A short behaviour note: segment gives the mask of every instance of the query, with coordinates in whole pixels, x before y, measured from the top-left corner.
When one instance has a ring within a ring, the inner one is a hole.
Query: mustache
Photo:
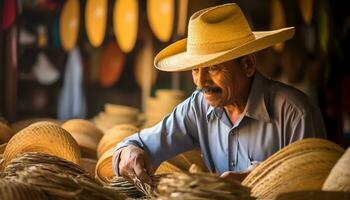
[[[197,87],[196,90],[203,93],[217,93],[221,92],[221,89],[217,87],[202,87],[204,88]]]

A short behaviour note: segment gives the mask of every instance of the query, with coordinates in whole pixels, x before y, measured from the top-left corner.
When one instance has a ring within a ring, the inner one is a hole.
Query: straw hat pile
[[[73,119],[67,121],[61,125],[61,127],[70,133],[77,142],[80,147],[82,155],[82,157],[96,159],[96,152],[97,146],[99,142],[103,135],[103,132],[98,128],[91,122],[83,119]]]
[[[17,133],[11,138],[6,147],[4,152],[3,157],[6,163],[10,162],[18,154],[28,152],[40,152],[45,153],[63,158],[67,160],[78,164],[80,161],[80,150],[78,145],[72,136],[65,130],[58,125],[52,122],[37,122],[23,129]]]
[[[130,124],[121,124],[113,127],[107,131],[106,130],[105,134],[100,141],[97,148],[98,160],[95,171],[96,178],[102,182],[103,183],[108,183],[115,175],[112,168],[112,158],[115,146],[125,138],[139,131],[140,130],[136,127]]]
[[[331,171],[324,184],[322,188],[322,190],[333,191],[339,191],[350,192],[350,172],[349,168],[350,164],[350,148],[348,148],[344,154],[342,156],[337,162]],[[349,199],[350,199],[350,194],[348,195]]]
[[[179,90],[161,89],[160,89],[155,92],[155,96],[153,99],[152,97],[147,100],[145,114],[147,119],[145,123],[144,127],[150,127],[161,121],[161,119],[171,112],[172,112],[175,107],[184,100],[185,96],[184,92]]]
[[[15,181],[0,179],[0,199],[11,200],[39,200],[37,199],[44,200],[48,200],[48,198],[45,193],[35,188],[23,183]]]
[[[125,198],[115,191],[105,188],[100,185],[76,164],[52,155],[41,153],[32,153],[19,154],[18,157],[12,160],[6,167],[3,173],[4,179],[13,181],[17,181],[38,189],[44,192],[48,195],[49,199],[116,199],[116,200]]]
[[[0,121],[0,144],[7,143],[5,142],[9,141],[13,134],[13,132],[11,128],[5,123]]]
[[[250,196],[250,189],[239,184],[238,182],[227,179],[221,178],[215,174],[203,173],[199,174],[181,173],[171,173],[173,174],[168,174],[161,177],[156,189],[155,193],[157,194],[159,200],[176,199],[186,200],[199,199],[205,200],[206,199],[219,199],[223,200],[230,199],[255,199]]]
[[[251,188],[252,188],[252,195],[259,198],[275,198],[278,194],[286,192],[308,190],[321,190],[322,186],[331,170],[344,151],[341,147],[334,143],[323,139],[310,138],[298,141],[291,144],[274,154],[254,169],[245,179],[242,184]]]
[[[104,109],[104,111],[99,113],[98,115],[93,118],[93,121],[97,127],[104,131],[104,132],[113,127],[116,125],[123,124],[131,124],[136,126],[140,126],[141,122],[139,118],[139,110],[136,108],[121,105],[111,104],[105,104]]]

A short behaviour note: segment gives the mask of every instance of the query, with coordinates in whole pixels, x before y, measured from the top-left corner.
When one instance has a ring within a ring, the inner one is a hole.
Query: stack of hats
[[[252,188],[252,195],[259,198],[271,199],[282,193],[295,191],[316,190],[321,190],[323,185],[334,165],[344,152],[344,149],[334,143],[324,139],[309,138],[295,142],[280,150],[256,167],[244,180],[242,184],[248,187]]]
[[[146,121],[144,125],[145,128],[150,127],[154,125],[160,121],[164,117],[168,114],[172,112],[175,107],[184,100],[185,96],[185,94],[183,91],[177,90],[164,89],[160,89],[155,92],[155,97],[152,97],[147,100],[145,112],[146,117]]]
[[[100,182],[104,183],[104,184],[109,182],[115,175],[112,168],[112,159],[113,153],[117,144],[127,137],[139,131],[140,130],[136,127],[130,124],[121,124],[113,127],[107,131],[106,131],[104,135],[100,141],[97,150],[98,160],[95,171],[95,176]]]
[[[139,126],[142,122],[139,117],[139,110],[136,108],[131,107],[122,105],[111,104],[107,103],[104,107],[104,111],[99,113],[98,115],[93,118],[93,121],[96,125],[100,129],[105,132],[116,125],[123,124],[131,124],[137,126]]]

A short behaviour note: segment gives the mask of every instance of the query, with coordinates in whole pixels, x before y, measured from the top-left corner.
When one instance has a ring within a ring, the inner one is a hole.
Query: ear
[[[245,73],[246,73],[247,77],[251,77],[255,74],[256,68],[256,58],[254,54],[250,54],[248,55],[247,55],[241,58],[241,62],[244,67]]]

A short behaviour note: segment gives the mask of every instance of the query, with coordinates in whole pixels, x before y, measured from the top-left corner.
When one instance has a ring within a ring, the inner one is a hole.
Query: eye
[[[199,71],[198,67],[197,69],[192,69],[193,74],[194,73],[198,73]]]
[[[222,69],[221,66],[217,65],[213,65],[215,66],[211,66],[208,68],[208,72],[210,73],[214,73],[218,72]]]

